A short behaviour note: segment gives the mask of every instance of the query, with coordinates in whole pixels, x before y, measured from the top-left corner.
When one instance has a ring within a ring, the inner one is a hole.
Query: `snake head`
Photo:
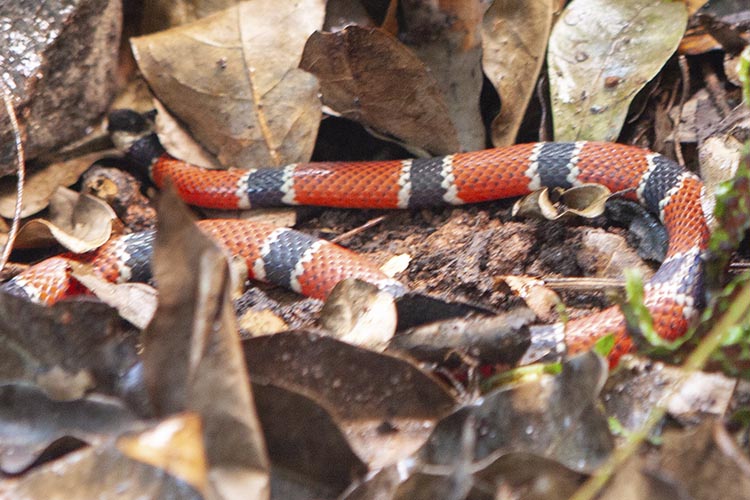
[[[147,167],[164,152],[154,131],[154,124],[155,112],[142,114],[130,109],[119,109],[111,112],[108,117],[108,129],[112,141],[116,148],[125,154],[140,166]]]

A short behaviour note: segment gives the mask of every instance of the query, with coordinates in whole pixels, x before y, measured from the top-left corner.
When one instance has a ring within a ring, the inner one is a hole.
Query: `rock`
[[[82,136],[86,130],[105,110],[114,92],[118,51],[122,20],[120,0],[49,0],[41,3],[37,0],[16,0],[11,2],[3,2],[0,12],[0,64],[3,82],[10,90],[23,135],[26,159],[33,158]],[[15,171],[15,148],[10,123],[4,111],[0,115],[0,176]]]

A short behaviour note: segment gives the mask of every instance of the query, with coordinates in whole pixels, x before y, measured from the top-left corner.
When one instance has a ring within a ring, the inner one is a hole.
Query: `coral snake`
[[[398,209],[472,203],[524,195],[543,186],[566,188],[584,183],[600,183],[629,199],[638,201],[662,220],[670,239],[665,261],[645,286],[645,304],[652,314],[656,330],[665,340],[681,337],[697,314],[702,295],[702,256],[710,233],[701,203],[704,187],[699,178],[668,158],[637,147],[613,143],[582,142],[562,143],[532,143],[424,159],[354,162],[322,162],[293,164],[282,168],[206,170],[191,166],[166,154],[152,130],[150,120],[130,110],[120,110],[110,114],[110,130],[115,143],[148,172],[159,188],[169,177],[186,203],[208,208],[241,209],[287,205],[313,205],[333,207]],[[244,257],[250,278],[275,283],[312,297],[325,298],[336,283],[345,277],[359,277],[399,296],[405,288],[351,251],[287,228],[276,228],[263,223],[239,220],[202,220],[197,224],[235,256]],[[63,255],[39,262],[3,285],[4,290],[47,304],[86,290],[68,274],[68,258],[90,263],[97,274],[112,282],[143,281],[150,278],[152,231],[116,237],[97,250],[81,255]],[[615,334],[614,360],[633,346],[622,313],[615,306],[554,327],[569,353],[586,349],[608,332]]]

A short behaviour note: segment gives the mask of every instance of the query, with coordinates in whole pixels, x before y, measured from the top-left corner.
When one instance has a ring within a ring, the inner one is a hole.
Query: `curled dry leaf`
[[[567,7],[553,29],[550,39],[547,59],[549,70],[555,141],[586,140],[612,141],[616,139],[624,122],[630,102],[639,90],[655,75],[674,52],[685,30],[688,13],[683,3],[664,0],[629,0],[625,1],[593,0],[573,0]]]
[[[50,220],[34,219],[25,224],[20,230],[15,244],[16,248],[28,248],[48,246],[57,243],[75,253],[83,253],[97,248],[109,240],[112,230],[112,224],[116,216],[111,207],[101,200],[92,196],[80,194],[67,188],[59,187],[50,199]]]
[[[242,3],[190,24],[131,40],[131,46],[141,71],[156,95],[174,115],[188,125],[195,138],[225,166],[278,166],[310,159],[320,118],[317,78],[297,68],[302,50],[308,35],[323,24],[323,4],[317,0],[280,3],[274,0],[256,0]]]
[[[607,187],[600,184],[584,184],[565,190],[556,197],[556,202],[552,201],[549,188],[543,188],[533,192],[515,202],[512,211],[513,216],[541,216],[549,220],[555,220],[577,216],[588,218],[598,217],[604,213],[607,200],[613,195]]]
[[[495,147],[499,147],[513,144],[528,104],[535,89],[535,83],[543,63],[556,2],[552,0],[513,0],[494,2],[485,13],[482,26],[483,53],[482,58],[484,72],[499,93],[502,103],[501,111],[492,121],[492,142]]]
[[[314,33],[307,42],[300,66],[320,78],[323,103],[344,117],[359,122],[385,137],[397,141],[416,153],[437,155],[453,153],[459,149],[458,138],[442,93],[430,71],[412,52],[387,33],[379,29],[350,26],[337,33]]]
[[[445,2],[427,2],[420,0],[401,0],[400,5],[399,38],[426,64],[437,81],[447,104],[451,122],[455,125],[461,150],[468,151],[483,149],[486,143],[486,134],[479,107],[481,90],[483,86],[481,32],[482,16],[489,3],[481,0],[468,0]]]
[[[27,217],[36,213],[47,207],[51,198],[59,186],[68,186],[76,182],[82,173],[90,167],[93,162],[108,152],[96,152],[71,159],[52,163],[42,168],[27,172],[24,189],[21,217]],[[7,218],[13,218],[16,197],[17,181],[15,177],[2,177],[0,181],[0,216]]]

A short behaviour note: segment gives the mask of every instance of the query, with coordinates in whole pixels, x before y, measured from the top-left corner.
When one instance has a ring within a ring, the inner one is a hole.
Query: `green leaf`
[[[551,34],[547,58],[549,70],[555,139],[559,141],[570,140],[615,140],[619,134],[632,99],[643,86],[656,75],[678,46],[686,27],[687,13],[684,3],[664,0],[573,0],[566,8]]]
[[[615,345],[615,336],[612,334],[608,334],[598,339],[594,345],[593,350],[598,354],[605,358],[607,358]]]

